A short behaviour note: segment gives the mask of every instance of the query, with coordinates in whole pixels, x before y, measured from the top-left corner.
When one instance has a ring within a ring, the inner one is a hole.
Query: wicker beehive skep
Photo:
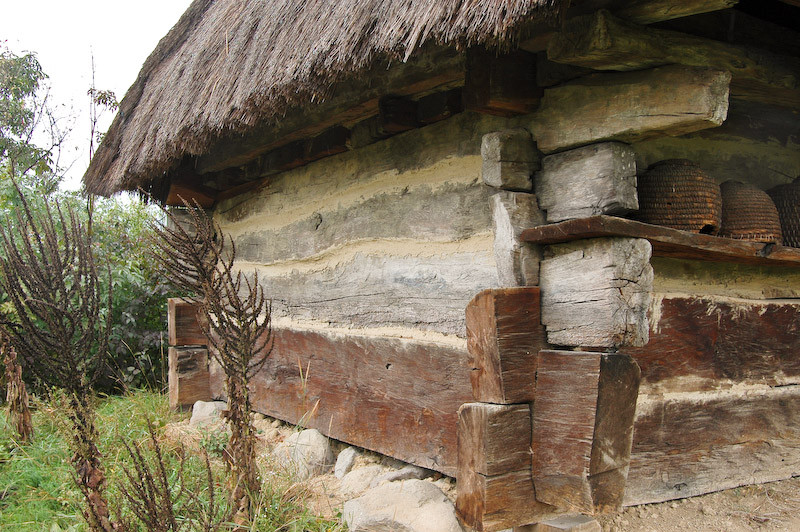
[[[690,160],[682,159],[669,159],[654,164],[640,177],[637,189],[640,207],[637,218],[644,222],[698,233],[717,234],[721,224],[722,202],[719,187],[700,167]]]
[[[792,183],[788,184],[779,185],[767,191],[775,204],[780,219],[783,236],[784,245],[800,248],[800,175]]]
[[[780,244],[782,240],[782,234],[779,216],[775,205],[768,194],[752,185],[731,180],[725,182],[720,186],[723,201],[722,218],[722,224],[719,235],[730,238],[749,241]]]

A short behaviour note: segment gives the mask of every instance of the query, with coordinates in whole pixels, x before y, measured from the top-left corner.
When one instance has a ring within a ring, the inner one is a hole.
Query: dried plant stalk
[[[22,378],[22,368],[18,363],[15,349],[3,334],[0,343],[0,352],[4,357],[5,370],[7,385],[6,399],[8,404],[10,422],[19,435],[21,442],[26,443],[30,441],[33,435],[33,429],[28,396],[26,386]]]
[[[178,287],[194,294],[199,306],[199,322],[211,345],[210,351],[214,360],[224,369],[229,403],[227,414],[232,433],[225,455],[231,470],[232,496],[240,521],[250,519],[260,486],[257,473],[255,448],[256,432],[251,420],[252,407],[249,396],[248,385],[251,378],[262,368],[272,348],[271,319],[271,302],[266,296],[255,273],[251,279],[235,268],[235,247],[232,240],[223,237],[220,229],[197,204],[193,208],[187,203],[187,219],[184,224],[175,214],[165,210],[170,223],[155,228],[157,259],[163,266],[170,281]]]
[[[34,214],[28,201],[18,189],[22,208],[0,228],[0,237],[4,253],[0,260],[0,288],[5,291],[14,310],[13,318],[0,314],[0,327],[25,364],[45,385],[65,390],[68,397],[68,416],[72,424],[75,479],[86,500],[84,515],[91,531],[113,531],[104,494],[106,480],[100,461],[100,453],[96,445],[97,435],[91,401],[93,383],[104,369],[111,315],[111,286],[101,287],[92,250],[91,228],[84,225],[70,206],[44,200],[42,209]]]

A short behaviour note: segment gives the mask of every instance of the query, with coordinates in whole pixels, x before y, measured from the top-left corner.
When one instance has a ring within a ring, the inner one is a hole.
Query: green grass
[[[0,531],[29,532],[85,531],[86,527],[81,517],[82,497],[72,481],[71,454],[68,449],[69,433],[67,421],[59,409],[58,400],[48,404],[37,404],[33,417],[35,434],[33,442],[20,447],[14,439],[15,434],[5,419],[5,412],[0,413]],[[99,401],[97,407],[97,424],[100,435],[99,445],[109,482],[107,497],[111,506],[119,505],[121,498],[118,487],[123,475],[122,468],[131,462],[120,442],[121,438],[146,444],[149,439],[146,420],[148,415],[159,433],[166,424],[182,417],[169,411],[166,396],[149,392],[135,392],[124,396],[106,398]],[[253,531],[322,532],[344,531],[345,527],[337,522],[314,516],[304,505],[303,492],[292,479],[280,474],[263,474],[269,481],[262,486],[259,515],[249,529]],[[186,462],[185,477],[199,481],[200,489],[204,488],[205,469],[202,459],[193,457]],[[217,468],[216,474],[218,478],[217,500],[223,500],[225,491],[222,480],[224,468]],[[177,463],[176,455],[165,448],[168,462],[174,467]]]

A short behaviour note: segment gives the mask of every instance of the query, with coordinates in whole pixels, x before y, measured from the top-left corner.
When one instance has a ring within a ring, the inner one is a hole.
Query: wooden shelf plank
[[[525,230],[520,237],[522,241],[540,244],[554,244],[589,238],[618,236],[648,239],[652,243],[654,256],[721,262],[728,262],[759,265],[772,265],[800,267],[800,248],[795,248],[772,244],[756,243],[693,233],[616,217],[601,215],[585,218],[575,219]]]

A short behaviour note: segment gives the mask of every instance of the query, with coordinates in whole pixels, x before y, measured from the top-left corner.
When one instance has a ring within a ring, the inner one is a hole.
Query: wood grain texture
[[[475,296],[466,307],[467,338],[472,367],[471,377],[473,396],[476,401],[504,404],[527,402],[534,400],[538,352],[547,346],[543,327],[540,322],[540,291],[538,287],[488,289]]]
[[[458,478],[457,488],[456,511],[459,518],[469,529],[479,532],[493,532],[528,523],[535,522],[552,517],[558,512],[558,508],[536,501],[530,469],[493,476],[485,476],[475,472],[464,474]]]
[[[499,55],[495,52],[480,48],[472,48],[467,51],[465,82],[463,96],[465,109],[502,116],[511,116],[528,113],[534,109],[541,97],[541,90],[536,83],[536,56],[522,50],[507,54]]]
[[[658,321],[654,324],[648,345],[638,348],[627,348],[625,352],[635,357],[641,367],[644,384],[650,389],[656,388],[671,391],[700,391],[728,387],[733,383],[764,383],[774,385],[783,383],[787,378],[800,377],[800,359],[797,355],[800,350],[800,300],[776,302],[734,299],[668,296],[658,300],[656,313]]]
[[[168,354],[168,386],[169,404],[171,409],[178,409],[192,406],[196,401],[207,401],[211,399],[211,392],[209,380],[208,357],[208,350],[204,348],[188,347],[169,347]]]
[[[728,107],[728,87],[731,74],[717,70],[674,65],[631,73],[597,74],[581,78],[560,86],[546,89],[538,111],[531,114],[527,123],[540,150],[546,153],[606,140],[629,142],[667,135],[678,135],[718,126],[724,122]],[[681,94],[681,98],[672,98],[673,94]]]
[[[415,255],[388,256],[375,253],[359,253],[337,262],[331,267],[323,267],[309,271],[294,269],[284,274],[271,276],[269,268],[259,270],[259,281],[273,301],[273,316],[316,321],[357,328],[392,326],[411,327],[464,337],[466,333],[464,310],[473,295],[484,289],[498,286],[497,271],[492,250],[448,253],[441,255]],[[388,244],[385,251],[392,251]]]
[[[356,204],[313,212],[307,216],[282,226],[268,229],[260,229],[258,224],[253,224],[252,229],[237,235],[234,240],[238,259],[265,264],[282,260],[293,260],[311,257],[326,250],[344,245],[350,242],[377,238],[440,241],[457,241],[488,230],[492,224],[489,204],[490,190],[477,183],[449,183],[438,187],[425,185],[406,190],[384,190],[365,197]]]
[[[734,6],[739,0],[685,0],[678,2],[671,0],[632,0],[624,3],[623,7],[615,11],[615,16],[641,24],[645,24],[689,16],[728,8]]]
[[[651,242],[654,256],[760,265],[791,266],[800,265],[800,250],[783,246],[741,241],[699,234],[603,215],[582,219],[570,220],[554,224],[535,227],[524,231],[521,236],[522,240],[539,244],[549,244],[601,237],[617,236],[646,239]]]
[[[796,107],[800,104],[800,61],[794,58],[777,56],[755,48],[743,47],[672,31],[647,28],[618,19],[603,9],[593,14],[569,20],[564,30],[549,41],[548,60],[602,70],[639,70],[669,64],[679,64],[698,67],[706,67],[730,72],[733,77],[731,83],[731,94],[736,97]]]
[[[634,151],[627,145],[616,142],[604,142],[547,156],[542,159],[542,169],[536,173],[534,179],[536,196],[542,210],[546,211],[547,222],[557,222],[569,219],[581,218],[602,214],[624,214],[639,208],[636,186],[636,161]]]
[[[498,279],[501,286],[522,286],[539,285],[539,264],[542,258],[542,249],[538,246],[521,241],[520,236],[524,229],[544,224],[544,216],[539,207],[536,196],[532,194],[502,190],[495,193],[490,199],[494,238],[494,254],[498,272]]]
[[[207,345],[208,341],[201,329],[197,320],[198,305],[179,298],[168,298],[168,342],[172,346]]]
[[[755,389],[746,394],[705,394],[698,396],[690,394],[660,400],[657,395],[641,405],[637,414],[630,470],[624,502],[626,506],[657,502],[677,498],[683,498],[754,483],[761,483],[789,478],[800,474],[800,424],[797,419],[800,408],[800,390],[797,385],[771,389]]]
[[[540,266],[540,283],[542,298],[542,322],[546,329],[549,344],[564,346],[609,347],[645,345],[649,334],[647,312],[652,292],[653,270],[649,263],[651,247],[645,239],[615,238],[591,239],[550,246]]]
[[[597,407],[598,387],[602,355],[598,353],[583,353],[560,351],[542,351],[539,356],[537,376],[537,393],[533,410],[532,441],[531,445],[532,459],[531,465],[537,500],[581,513],[593,513],[594,505],[589,481],[591,456]]]
[[[509,472],[530,469],[531,408],[529,404],[500,405],[485,403],[466,403],[460,407],[458,414],[458,461],[459,477],[465,468],[486,476],[493,476]]]
[[[452,476],[456,475],[458,407],[471,400],[468,353],[456,347],[406,339],[363,336],[333,332],[276,328],[273,350],[264,367],[253,380],[251,395],[255,410],[291,423],[317,429],[329,437]],[[211,371],[211,386],[213,391],[222,391],[222,374]]]

